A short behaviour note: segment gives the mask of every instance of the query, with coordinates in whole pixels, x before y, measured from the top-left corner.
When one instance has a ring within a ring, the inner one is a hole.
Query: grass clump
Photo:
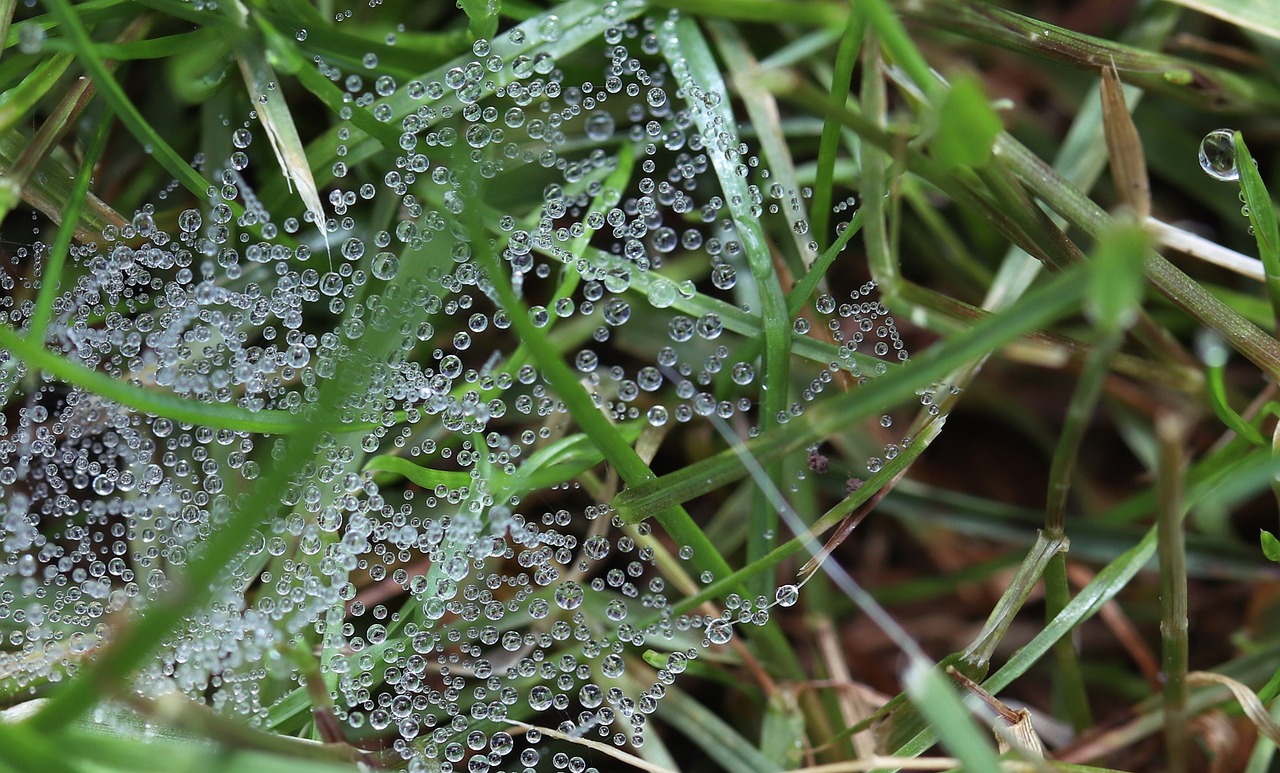
[[[1280,732],[1267,713],[1278,688],[1274,607],[1277,224],[1269,192],[1276,85],[1274,20],[1153,5],[1103,19],[965,0],[891,3],[586,0],[433,4],[46,0],[30,7],[0,0],[0,286],[0,769],[487,770],[1269,769]]]

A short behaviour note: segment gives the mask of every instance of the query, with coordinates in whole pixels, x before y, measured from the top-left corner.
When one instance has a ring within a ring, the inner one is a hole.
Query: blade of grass
[[[255,411],[226,404],[196,402],[168,392],[146,389],[135,384],[86,367],[53,352],[33,341],[20,335],[7,326],[0,325],[0,345],[35,368],[66,383],[75,385],[90,393],[142,412],[196,425],[250,432],[287,434],[302,431],[309,422],[286,411],[271,410]]]
[[[1104,133],[1113,179],[1122,201],[1135,213],[1140,221],[1145,221],[1151,215],[1151,193],[1143,147],[1137,129],[1130,116],[1119,77],[1113,65],[1103,68],[1100,92]]]
[[[128,61],[144,59],[162,59],[178,55],[196,48],[204,48],[216,34],[211,28],[202,28],[190,32],[125,42],[102,43],[98,45],[98,53],[105,59],[116,61]],[[74,47],[67,41],[61,38],[55,38],[44,42],[42,50],[71,54],[75,53]]]
[[[806,204],[801,195],[789,143],[781,124],[781,118],[775,96],[759,85],[761,69],[745,39],[734,25],[721,21],[711,21],[708,27],[728,68],[730,77],[746,108],[749,121],[755,131],[763,159],[768,165],[771,180],[782,187],[786,198],[780,205],[798,256],[806,270],[819,255],[808,245],[817,237],[810,227]]]
[[[25,189],[31,177],[59,143],[92,99],[94,91],[92,81],[81,77],[64,96],[13,164],[0,179],[0,222],[4,220],[23,197]],[[74,215],[70,222],[74,224],[78,221],[79,207],[78,201]],[[82,199],[86,192],[79,192],[78,196]],[[66,222],[65,210],[62,221]]]
[[[36,773],[40,771],[50,771],[50,773],[77,773],[82,768],[66,760],[63,748],[53,740],[49,739],[20,723],[14,725],[0,718],[0,767],[23,773]]]
[[[972,715],[962,702],[951,684],[937,668],[921,668],[914,664],[904,676],[905,688],[917,708],[938,732],[942,744],[971,771],[993,771],[1001,768],[988,733],[977,725]]]
[[[325,213],[306,153],[296,128],[291,111],[278,84],[277,76],[268,62],[265,45],[260,34],[248,27],[248,10],[237,0],[231,0],[230,7],[241,30],[232,43],[237,61],[258,118],[266,131],[270,146],[286,181],[297,186],[297,191],[327,248],[329,244]]]
[[[1256,445],[1263,445],[1265,441],[1259,429],[1246,421],[1230,404],[1225,379],[1225,368],[1227,361],[1227,349],[1215,340],[1203,347],[1202,356],[1205,362],[1205,386],[1211,408],[1222,423],[1241,437]]]
[[[886,304],[891,304],[899,297],[901,289],[900,276],[888,234],[884,192],[892,193],[886,174],[889,150],[864,142],[860,147],[861,188],[863,193],[860,211],[864,217],[863,240],[867,254],[868,268]],[[881,70],[882,64],[878,35],[869,31],[865,36],[865,44],[862,55],[861,112],[879,128],[884,129],[887,106],[887,92]]]
[[[840,255],[852,237],[858,234],[864,221],[863,212],[860,208],[846,224],[835,240],[812,265],[807,273],[795,284],[787,295],[787,310],[790,317],[794,318],[813,297],[826,273]],[[793,341],[793,347],[798,342]]]
[[[1182,524],[1183,515],[1182,484],[1186,436],[1189,428],[1185,417],[1165,412],[1156,418],[1156,431],[1161,450],[1158,478],[1157,534],[1161,591],[1161,620],[1163,692],[1163,706],[1165,721],[1165,746],[1169,770],[1173,773],[1185,772],[1188,740],[1188,623],[1185,543]]]
[[[7,45],[8,38],[14,12],[17,6],[17,0],[0,0],[0,56],[3,56],[3,51]]]
[[[554,729],[532,725],[522,722],[514,722],[514,726],[526,729],[536,729],[544,736],[586,748],[603,755],[615,759],[632,768],[650,773],[679,773],[675,769],[656,764],[636,755],[630,754],[612,745],[575,735],[570,735]]]
[[[849,8],[842,2],[825,2],[821,0],[651,0],[650,5],[657,7],[677,8],[685,13],[702,17],[762,22],[801,21],[816,25],[829,26],[839,25],[846,17]]]
[[[1232,133],[1241,188],[1266,276],[1266,284],[1276,323],[1275,328],[1280,331],[1280,225],[1277,221],[1275,207],[1241,132]]]
[[[1009,582],[980,632],[962,654],[961,659],[981,673],[986,673],[996,648],[1003,639],[1017,614],[1045,572],[1047,566],[1068,549],[1069,542],[1062,534],[1050,535],[1045,529],[1037,532],[1035,544],[1019,566],[1015,575]]]
[[[20,123],[35,106],[38,101],[45,97],[56,84],[74,59],[69,53],[41,60],[19,84],[0,94],[0,133],[7,133]]]
[[[1272,38],[1280,38],[1280,9],[1267,0],[1170,0],[1175,3],[1227,21],[1236,26],[1249,29]]]
[[[817,159],[817,174],[812,202],[812,233],[820,245],[826,245],[833,201],[834,175],[836,156],[838,151],[841,128],[839,122],[826,115],[823,119],[823,126]],[[855,11],[849,13],[837,50],[829,97],[833,103],[847,103],[853,71],[862,42],[864,29],[864,16]]]
[[[474,38],[487,38],[492,36],[497,32],[499,21],[496,10],[499,6],[490,0],[460,0],[460,4],[469,20],[469,31]]]
[[[683,92],[701,136],[716,139],[718,146],[708,154],[741,241],[758,296],[763,337],[763,369],[758,424],[760,434],[767,435],[786,419],[790,365],[791,322],[767,240],[758,218],[751,211],[753,197],[736,155],[737,138],[727,133],[736,123],[722,77],[708,45],[695,22],[687,16],[674,24],[664,24],[659,33],[659,44]],[[747,561],[753,561],[773,549],[778,515],[758,498],[749,513]],[[773,590],[768,578],[762,576],[749,585],[755,594],[768,594]],[[783,472],[779,462],[774,461],[769,478],[780,481]]]
[[[784,769],[757,750],[755,744],[744,738],[723,720],[699,702],[675,688],[668,688],[663,700],[658,704],[657,715],[668,723],[671,727],[705,752],[725,770],[740,771],[744,773],[780,773]]]
[[[985,3],[968,0],[920,0],[902,4],[903,12],[912,19],[1003,48],[1093,72],[1101,67],[1115,65],[1121,80],[1153,93],[1158,93],[1202,109],[1219,111],[1266,112],[1280,105],[1280,88],[1260,78],[1244,76],[1226,69],[1082,34]]]
[[[1068,404],[1061,432],[1051,460],[1045,516],[1045,533],[1054,539],[1067,539],[1066,518],[1069,496],[1084,437],[1102,393],[1111,359],[1122,343],[1124,331],[1133,324],[1143,291],[1142,259],[1149,242],[1137,224],[1127,227],[1119,226],[1103,235],[1091,261],[1091,286],[1085,308],[1102,335],[1087,355],[1076,387]],[[1054,648],[1055,704],[1079,733],[1093,724],[1089,702],[1074,643],[1064,638]],[[1047,565],[1045,575],[1045,618],[1048,623],[1058,616],[1070,601],[1065,554],[1057,554]],[[1124,109],[1113,104],[1108,108],[1104,103],[1104,121],[1108,110]]]

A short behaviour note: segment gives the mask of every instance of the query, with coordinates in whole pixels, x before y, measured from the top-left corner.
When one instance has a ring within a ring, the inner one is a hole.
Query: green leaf
[[[964,74],[954,79],[938,110],[938,124],[931,145],[932,155],[948,169],[960,166],[979,167],[984,165],[991,159],[993,143],[1003,127],[1000,120],[991,108],[980,82],[972,75]]]
[[[1280,563],[1280,540],[1270,532],[1265,530],[1260,530],[1260,537],[1261,545],[1264,555],[1270,560],[1274,562]]]
[[[1095,325],[1106,332],[1127,329],[1136,320],[1145,287],[1144,267],[1145,255],[1149,247],[1149,238],[1139,223],[1119,221],[1101,235],[1092,260],[1088,294],[1085,303],[1086,312]]]

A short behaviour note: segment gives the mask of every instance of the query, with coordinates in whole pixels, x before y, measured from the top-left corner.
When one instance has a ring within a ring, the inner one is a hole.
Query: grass
[[[334,4],[273,0],[201,5],[165,0],[0,0],[0,401],[0,769],[12,771],[470,769],[713,771],[1272,769],[1280,670],[1273,553],[1277,501],[1280,233],[1267,182],[1276,178],[1277,21],[1269,11],[1210,1],[1197,12],[1166,3],[1069,18],[1032,2],[703,0]],[[1195,167],[1201,137],[1227,126],[1240,180],[1219,183]],[[1186,231],[1245,269],[1241,276],[1171,249]],[[1006,750],[1010,736],[1035,726],[1043,742]]]

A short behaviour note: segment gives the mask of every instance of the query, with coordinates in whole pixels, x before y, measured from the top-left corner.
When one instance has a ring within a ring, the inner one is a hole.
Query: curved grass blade
[[[226,404],[196,402],[171,393],[149,390],[71,361],[20,335],[7,326],[0,326],[0,346],[10,351],[33,368],[106,399],[152,415],[170,418],[176,421],[222,429],[273,434],[290,434],[303,430],[311,422],[285,411],[255,411]]]

